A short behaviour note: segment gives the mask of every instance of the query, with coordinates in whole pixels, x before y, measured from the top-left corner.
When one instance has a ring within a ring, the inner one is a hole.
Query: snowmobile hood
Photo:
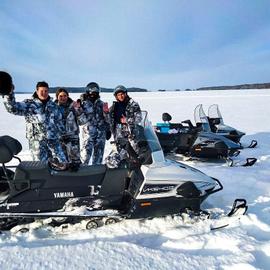
[[[216,132],[220,134],[221,133],[222,133],[226,134],[230,132],[234,132],[238,134],[238,136],[242,136],[241,137],[245,135],[245,133],[238,130],[232,127],[227,125],[220,124],[218,125],[217,126],[217,130]]]
[[[142,166],[142,171],[147,182],[165,182],[176,183],[190,181],[195,182],[193,183],[200,182],[207,182],[211,184],[215,185],[215,181],[213,179],[202,172],[194,168],[182,163],[169,160],[166,160],[163,164],[163,166],[156,167],[154,166]]]
[[[236,143],[222,135],[223,134],[216,134],[212,132],[200,132],[200,133],[197,139],[196,138],[196,142],[201,142],[205,141],[214,140],[221,141],[225,143],[229,149],[238,149],[242,147],[237,143]]]

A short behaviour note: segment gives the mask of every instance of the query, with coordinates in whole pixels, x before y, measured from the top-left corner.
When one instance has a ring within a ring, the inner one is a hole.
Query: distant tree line
[[[270,83],[255,83],[253,84],[245,84],[230,86],[217,86],[205,87],[197,88],[197,90],[220,90],[237,89],[270,89]]]
[[[188,88],[182,90],[180,89],[169,90],[167,89],[158,89],[157,91],[163,92],[168,91],[190,91],[211,90],[220,90],[241,89],[270,89],[270,83],[256,83],[252,84],[245,84],[229,86],[215,86],[201,87],[196,89],[192,89]],[[85,91],[85,87],[63,87],[65,88],[71,93],[81,93]],[[133,87],[129,87],[131,88],[127,88],[129,93],[130,92],[148,92],[148,90],[143,88]],[[115,90],[112,88],[102,88],[101,86],[101,92],[112,92]],[[50,91],[51,93],[55,93],[59,87],[50,87]],[[18,91],[18,93],[28,93],[30,92]]]

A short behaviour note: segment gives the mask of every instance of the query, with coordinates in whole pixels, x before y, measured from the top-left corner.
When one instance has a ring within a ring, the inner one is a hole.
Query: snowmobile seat
[[[182,127],[184,126],[180,123],[170,123],[170,129],[176,129],[176,130],[184,128]]]
[[[22,146],[18,140],[9,136],[5,135],[0,137],[0,163],[6,163],[12,160],[13,156],[18,154],[22,149]]]
[[[49,177],[50,177],[50,171],[49,173],[47,162],[41,161],[22,161],[17,167],[15,171],[14,180],[15,181],[27,180],[34,179],[45,179]]]
[[[106,165],[102,164],[98,165],[93,165],[85,166],[81,166],[78,171],[74,172],[70,171],[58,171],[57,174],[59,176],[72,176],[76,175],[76,177],[84,176],[88,176],[95,175],[104,174],[106,171]]]

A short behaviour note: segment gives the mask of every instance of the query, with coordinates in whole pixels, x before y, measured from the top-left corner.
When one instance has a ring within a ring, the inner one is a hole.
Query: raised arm
[[[35,114],[35,107],[33,104],[32,100],[25,100],[21,102],[17,102],[16,103],[14,91],[9,95],[5,95],[3,98],[4,103],[6,110],[10,113],[17,115],[26,116],[30,115]]]

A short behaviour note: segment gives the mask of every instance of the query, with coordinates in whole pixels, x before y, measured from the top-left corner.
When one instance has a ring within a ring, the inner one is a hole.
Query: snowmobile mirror
[[[12,78],[10,74],[6,72],[2,71],[0,71],[0,94],[3,95],[9,95],[11,92],[13,88]]]
[[[162,119],[164,122],[168,122],[172,120],[172,118],[170,114],[168,113],[163,113],[162,115]]]

